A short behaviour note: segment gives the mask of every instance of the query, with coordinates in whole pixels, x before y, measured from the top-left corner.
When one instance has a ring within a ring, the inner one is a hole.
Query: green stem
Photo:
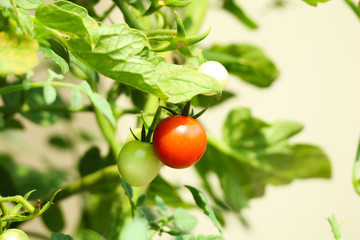
[[[176,36],[177,33],[176,30],[172,29],[155,29],[151,30],[145,30],[142,32],[146,34],[148,38],[155,37],[163,36],[166,37],[170,36],[172,37]]]
[[[117,158],[118,155],[122,147],[121,143],[117,140],[115,133],[115,129],[107,119],[101,112],[99,109],[95,108],[95,113],[98,124],[103,134],[103,135],[109,144],[114,157]]]
[[[113,1],[119,8],[123,14],[126,22],[130,27],[135,28],[141,30],[142,30],[142,28],[136,18],[130,10],[128,5],[126,1],[127,0],[113,0]]]
[[[358,6],[351,0],[344,0],[346,4],[350,7],[357,16],[359,19],[360,21],[360,11]]]
[[[16,85],[11,85],[4,87],[0,88],[0,95],[13,92],[20,91],[24,89],[24,85],[22,84],[14,84]],[[70,88],[74,87],[75,86],[79,87],[79,90],[83,93],[87,95],[87,91],[82,87],[81,86],[70,83],[69,83],[53,81],[49,84],[55,87]],[[32,82],[28,84],[29,89],[44,87],[45,84],[48,84],[47,80],[42,82]]]
[[[84,191],[91,190],[98,188],[100,188],[105,185],[117,185],[120,180],[120,176],[116,165],[112,165],[105,168],[99,170],[93,173],[87,175],[79,179],[72,182],[68,185],[63,188],[61,192],[57,195],[56,200],[61,200],[66,198]],[[44,200],[50,199],[50,195],[49,197]]]
[[[108,17],[111,12],[113,11],[116,6],[117,5],[113,4],[112,5],[109,9],[105,11],[103,15],[98,18],[99,21],[101,22]]]
[[[0,203],[9,202],[14,202],[22,204],[30,213],[33,213],[35,210],[35,208],[26,200],[21,196],[19,195],[15,195],[17,196],[3,197],[0,196]]]
[[[33,113],[45,111],[60,112],[74,112],[87,111],[91,111],[93,110],[93,106],[84,106],[76,110],[72,108],[67,106],[63,106],[59,105],[60,106],[55,105],[51,105],[37,106],[31,107],[33,106],[29,106],[26,108],[20,105],[15,106],[11,105],[9,106],[8,105],[0,107],[0,112],[7,113],[21,112],[24,113]]]
[[[138,126],[139,127],[141,127],[144,122],[146,126],[151,126],[152,122],[153,119],[158,107],[158,98],[150,94],[148,97],[147,101],[146,101],[143,113],[143,117],[141,120],[143,121],[139,121]]]

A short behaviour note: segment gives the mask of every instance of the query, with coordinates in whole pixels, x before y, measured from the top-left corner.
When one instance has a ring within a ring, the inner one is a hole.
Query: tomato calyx
[[[199,112],[198,113],[194,113],[194,109],[192,108],[191,107],[191,103],[192,102],[188,101],[187,102],[179,104],[168,104],[168,106],[158,106],[168,111],[169,112],[171,116],[179,115],[191,117],[191,118],[196,119],[200,117],[201,115],[205,113],[208,108],[208,106],[203,109]]]

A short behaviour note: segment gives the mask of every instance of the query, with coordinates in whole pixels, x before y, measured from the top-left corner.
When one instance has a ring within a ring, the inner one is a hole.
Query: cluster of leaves
[[[65,187],[57,196],[57,201],[82,192],[84,201],[81,211],[81,221],[75,234],[81,239],[134,239],[142,234],[169,234],[187,240],[222,239],[221,225],[225,225],[224,212],[228,211],[240,215],[242,209],[248,206],[251,199],[263,196],[267,184],[280,185],[288,184],[294,180],[314,177],[327,178],[331,175],[329,160],[326,155],[319,147],[308,144],[292,144],[289,139],[302,130],[302,124],[290,121],[278,121],[271,124],[252,116],[249,108],[236,108],[231,111],[224,122],[222,138],[218,139],[209,134],[208,147],[202,159],[195,167],[202,182],[204,193],[191,186],[186,186],[195,200],[196,206],[202,209],[219,231],[219,235],[189,235],[197,220],[184,209],[195,208],[194,204],[184,201],[180,193],[182,188],[160,175],[145,189],[133,189],[122,180],[115,165],[116,158],[122,146],[116,134],[117,121],[126,114],[142,115],[138,120],[139,125],[152,118],[158,106],[158,102],[178,104],[191,100],[193,106],[212,108],[235,96],[233,92],[222,92],[216,79],[195,70],[205,60],[213,60],[221,62],[233,77],[259,88],[270,87],[279,75],[277,67],[261,48],[250,44],[235,43],[201,48],[200,42],[209,32],[198,33],[207,10],[208,0],[121,1],[117,0],[100,17],[95,7],[99,0],[75,0],[46,3],[42,0],[0,0],[0,94],[3,102],[0,108],[0,128],[3,135],[24,128],[25,122],[29,121],[43,127],[53,125],[61,120],[71,124],[74,112],[90,112],[95,116],[99,127],[109,146],[109,152],[103,157],[89,131],[69,130],[69,134],[50,135],[49,144],[63,151],[77,152],[79,142],[87,144],[88,150],[79,157],[73,153],[74,162],[77,162],[77,180],[74,180],[73,169],[67,172],[53,167],[41,171],[18,164],[8,153],[0,154],[0,196],[24,195],[33,189],[38,189],[29,199],[50,200],[49,193],[60,187]],[[60,206],[56,204],[42,215],[45,225],[53,232],[61,232],[66,224]],[[234,16],[247,27],[254,29],[259,27],[234,0],[222,0],[221,8]],[[39,63],[38,52],[52,64],[48,71],[48,78],[44,80],[41,74],[35,74],[33,70]],[[122,12],[126,23],[107,25],[102,23],[116,7]],[[126,109],[119,106],[119,97],[127,97],[131,105]],[[209,178],[215,175],[221,187],[221,193],[217,192]],[[106,76],[110,81],[110,88],[104,92],[99,91]],[[51,236],[54,240],[73,239],[69,236],[58,233]],[[205,96],[200,94],[217,91],[217,96]],[[312,5],[326,1],[305,1]],[[213,209],[206,199],[205,194],[210,197]],[[169,216],[169,208],[175,208]]]

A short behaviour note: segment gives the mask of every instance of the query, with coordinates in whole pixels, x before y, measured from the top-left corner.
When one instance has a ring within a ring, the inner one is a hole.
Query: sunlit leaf
[[[15,74],[17,75],[26,73],[30,69],[37,65],[38,59],[36,54],[38,49],[38,45],[37,41],[28,37],[22,36],[17,36],[13,34],[4,32],[0,32],[0,75]]]

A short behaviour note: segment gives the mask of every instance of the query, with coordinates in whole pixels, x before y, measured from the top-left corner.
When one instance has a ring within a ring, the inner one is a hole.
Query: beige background
[[[212,31],[205,43],[251,42],[263,47],[280,68],[281,76],[269,91],[258,89],[231,78],[229,89],[235,89],[240,93],[237,99],[231,101],[227,106],[219,108],[207,114],[213,120],[206,125],[217,130],[222,125],[219,116],[223,119],[228,111],[235,106],[248,106],[252,108],[254,115],[270,121],[277,119],[290,119],[299,121],[305,125],[305,130],[293,139],[300,142],[311,142],[322,146],[331,159],[333,175],[331,180],[315,180],[297,181],[287,187],[268,187],[266,197],[251,202],[251,208],[243,212],[252,225],[250,231],[238,226],[235,218],[231,217],[226,232],[227,239],[261,240],[266,239],[289,240],[304,240],[333,239],[326,218],[334,213],[342,223],[342,240],[359,239],[360,233],[360,198],[353,190],[351,176],[353,163],[360,131],[359,93],[360,87],[359,74],[360,52],[360,22],[343,1],[331,1],[316,8],[309,6],[301,1],[289,1],[289,6],[285,9],[268,9],[264,1],[254,0],[250,1],[237,1],[260,23],[260,30],[250,31],[235,23],[232,17],[214,9],[208,15],[205,27],[211,26]]]
[[[333,239],[326,218],[334,213],[342,223],[342,239],[347,240],[359,239],[360,231],[360,198],[353,190],[351,179],[352,168],[360,131],[359,93],[360,87],[359,74],[360,52],[360,22],[343,1],[333,0],[316,8],[310,6],[299,0],[292,0],[286,9],[269,8],[270,1],[258,0],[238,1],[260,25],[260,29],[252,31],[237,23],[233,17],[211,6],[203,29],[211,28],[211,32],[204,44],[219,43],[248,42],[260,45],[275,62],[281,71],[281,76],[271,88],[263,90],[253,87],[232,77],[227,89],[238,92],[238,97],[230,101],[225,105],[207,112],[205,126],[219,136],[222,122],[231,108],[238,106],[250,106],[254,115],[270,122],[277,119],[297,120],[305,125],[305,130],[293,139],[298,142],[309,142],[322,146],[331,159],[333,170],[332,180],[309,180],[297,181],[285,187],[268,187],[265,198],[253,200],[250,204],[251,208],[244,211],[244,215],[249,221],[252,227],[248,230],[241,226],[234,216],[228,216],[228,224],[225,230],[226,239],[231,240],[243,239],[250,240],[274,239],[279,240],[308,240]],[[24,146],[33,153],[23,159],[41,167],[41,162],[36,162],[32,157],[46,148],[40,132],[45,130],[33,126],[28,132],[33,144]],[[176,171],[164,167],[163,172],[172,177],[174,181],[185,184],[196,184],[198,180],[194,176],[192,169]],[[197,211],[196,215],[200,217],[200,223],[194,232],[203,234],[217,233],[207,218]],[[78,215],[73,216],[73,210],[68,209],[65,213],[70,222],[65,232],[71,231],[71,225],[77,221]],[[71,154],[56,162],[67,168],[73,165]],[[31,230],[34,225],[40,226],[42,222],[38,219],[24,227]],[[75,204],[79,202],[77,198],[70,198],[61,204]],[[1,146],[1,150],[12,148],[8,137],[7,142]],[[128,124],[120,125],[119,131],[128,130]],[[102,1],[100,5],[109,6],[109,1]],[[94,120],[84,116],[88,123]],[[117,21],[118,16],[112,15],[113,20]],[[17,139],[20,135],[12,135],[13,139]],[[58,130],[65,126],[57,125]]]

